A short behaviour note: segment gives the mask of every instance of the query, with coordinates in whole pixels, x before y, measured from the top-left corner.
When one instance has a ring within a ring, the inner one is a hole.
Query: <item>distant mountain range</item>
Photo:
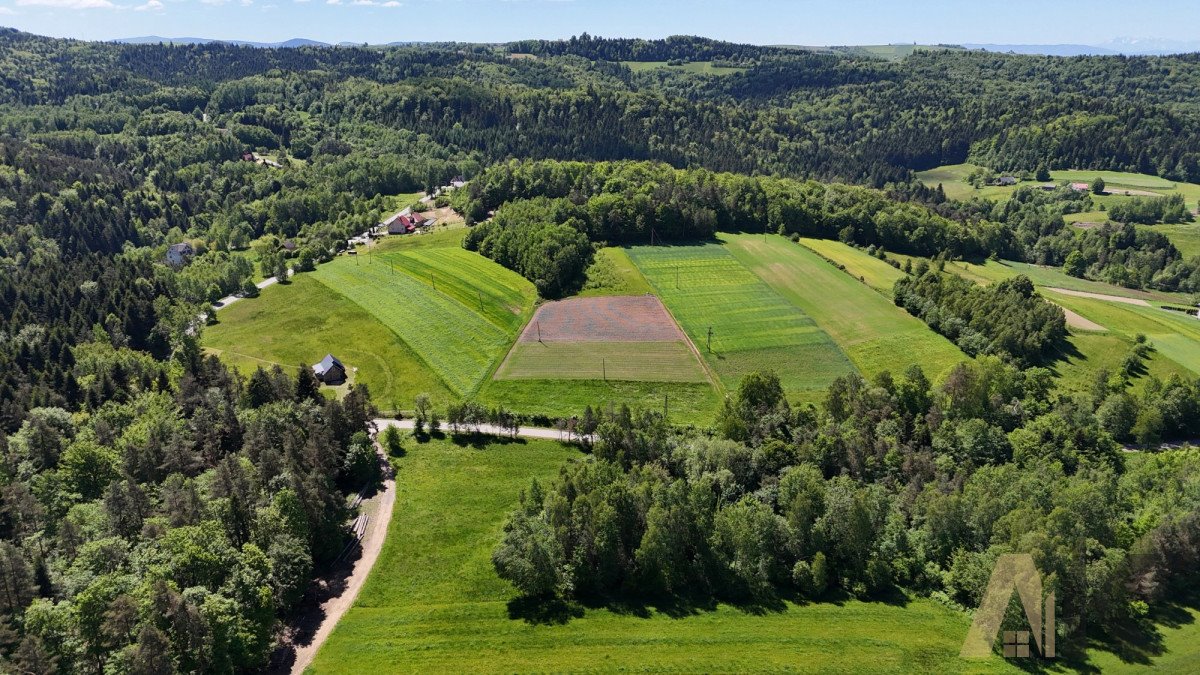
[[[295,38],[280,42],[261,42],[230,40],[223,40],[195,37],[180,37],[143,36],[112,40],[114,42],[128,44],[151,44],[200,45],[214,43],[220,43],[261,48],[293,48],[309,46],[324,47],[330,47],[330,44],[318,41],[300,38]]]
[[[1162,55],[1200,52],[1200,41],[1183,41],[1148,38],[1118,38],[1113,40],[1095,45],[1069,44],[963,44],[963,48],[1009,53],[1057,56],[1106,55]]]
[[[1072,44],[1007,44],[963,43],[962,48],[994,52],[1057,56],[1106,55],[1161,55],[1200,52],[1200,41],[1185,41],[1150,38],[1118,38],[1098,45]],[[194,37],[180,37],[142,36],[113,40],[118,43],[133,44],[154,44],[163,43],[181,45],[220,43],[261,48],[331,47],[330,43],[301,38],[295,38],[280,42],[264,42],[228,40]],[[414,44],[410,42],[393,42],[383,46],[392,46]],[[336,46],[357,46],[362,43],[340,42]]]

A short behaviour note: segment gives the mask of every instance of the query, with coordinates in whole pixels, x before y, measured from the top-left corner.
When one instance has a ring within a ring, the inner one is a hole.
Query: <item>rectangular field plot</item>
[[[776,235],[721,235],[732,255],[791,303],[805,312],[834,340],[863,374],[870,377],[884,371],[900,374],[911,365],[920,365],[931,379],[968,357],[952,343],[863,282],[830,264],[808,248]],[[885,270],[896,271],[891,266],[843,244],[825,249],[864,266],[873,262]]]
[[[719,244],[693,246],[661,247],[637,247],[630,249],[630,256],[655,288],[676,319],[728,388],[736,387],[741,377],[750,371],[771,369],[778,373],[789,393],[822,391],[834,377],[854,371],[854,367],[830,337],[807,315],[762,281]],[[707,338],[710,326],[712,330],[711,346]]]
[[[615,380],[657,382],[706,382],[707,378],[695,355],[684,342],[542,342],[522,340],[516,344],[495,375],[496,379],[544,379]]]
[[[708,375],[684,335],[658,298],[649,295],[573,298],[544,304],[539,308],[496,373],[494,379],[611,380],[654,382],[708,382]]]

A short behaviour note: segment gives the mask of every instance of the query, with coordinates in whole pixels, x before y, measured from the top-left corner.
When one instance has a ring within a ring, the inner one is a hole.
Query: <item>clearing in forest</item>
[[[706,382],[708,377],[693,348],[658,298],[651,295],[573,298],[542,304],[494,376],[497,380],[514,379],[619,380],[653,382]]]

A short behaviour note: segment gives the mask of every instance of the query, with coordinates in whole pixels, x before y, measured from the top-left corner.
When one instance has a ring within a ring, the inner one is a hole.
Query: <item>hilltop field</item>
[[[385,239],[263,291],[261,297],[238,302],[219,313],[219,323],[204,330],[204,346],[245,372],[275,364],[291,368],[332,353],[350,367],[354,382],[367,384],[384,409],[405,410],[419,392],[429,393],[436,404],[469,398],[533,415],[568,417],[591,405],[626,404],[667,410],[675,422],[708,424],[724,396],[748,372],[770,368],[780,374],[789,397],[798,402],[817,402],[832,379],[856,371],[867,377],[920,364],[933,378],[966,356],[959,349],[890,302],[885,281],[903,273],[863,253],[846,272],[806,247],[775,235],[725,235],[718,241],[687,246],[611,248],[601,250],[579,297],[540,305],[530,282],[460,245],[464,229],[446,229],[429,234]],[[862,270],[880,283],[878,289],[853,277]]]

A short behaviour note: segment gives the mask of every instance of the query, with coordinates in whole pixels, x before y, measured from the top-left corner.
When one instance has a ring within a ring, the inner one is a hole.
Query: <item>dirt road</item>
[[[380,449],[380,457],[384,473],[384,482],[373,496],[363,501],[360,512],[368,516],[369,520],[359,545],[360,555],[353,562],[348,574],[340,575],[334,579],[319,581],[311,592],[319,601],[306,616],[293,626],[287,639],[293,660],[287,665],[288,656],[281,656],[279,665],[272,672],[300,674],[307,668],[340,619],[354,602],[382,550],[392,515],[395,498],[394,476],[389,463]]]
[[[1150,303],[1142,299],[1073,290],[1051,287],[1045,287],[1045,290],[1071,296],[1102,300],[1139,306],[1151,306]]]

